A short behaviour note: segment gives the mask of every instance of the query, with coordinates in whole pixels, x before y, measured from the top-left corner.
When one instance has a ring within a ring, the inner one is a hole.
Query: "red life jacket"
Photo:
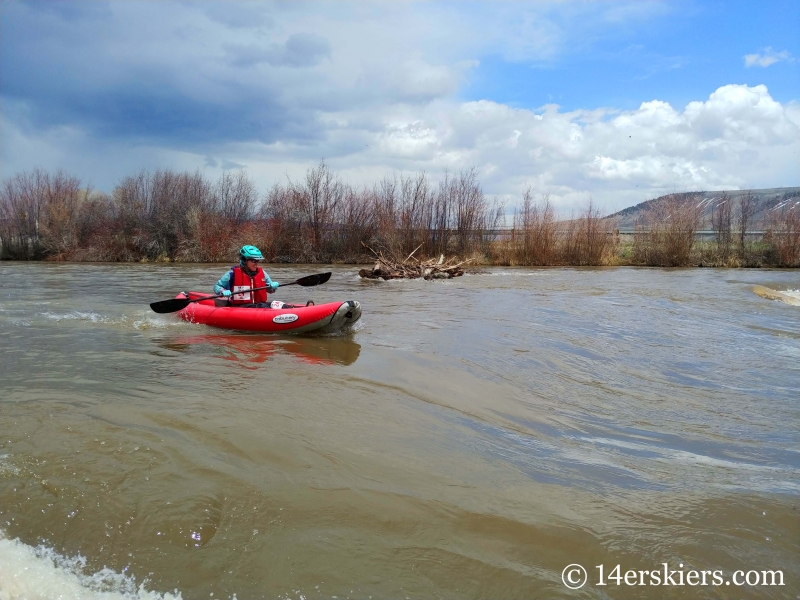
[[[258,268],[254,277],[250,277],[240,266],[232,267],[232,275],[230,284],[232,296],[229,299],[229,305],[237,305],[267,302],[267,291],[264,289],[253,292],[240,293],[236,294],[237,291],[266,286],[266,279],[263,269]]]

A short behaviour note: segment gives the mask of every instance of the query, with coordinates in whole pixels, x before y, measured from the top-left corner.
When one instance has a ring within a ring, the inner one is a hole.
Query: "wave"
[[[753,286],[753,292],[766,299],[779,301],[796,306],[800,306],[800,290],[794,290],[780,291],[758,285]]]
[[[86,322],[127,328],[131,327],[138,330],[166,329],[185,326],[183,322],[177,319],[162,316],[148,313],[143,313],[135,317],[124,315],[114,317],[91,311],[78,311],[74,310],[63,313],[48,312],[42,313],[43,317],[57,322],[70,321]]]
[[[132,576],[105,568],[87,575],[86,560],[83,556],[66,557],[43,545],[32,547],[16,539],[10,540],[0,530],[0,600],[43,600],[53,598],[68,598],[78,600],[183,600],[179,590],[162,593],[146,589],[147,580],[138,584]]]

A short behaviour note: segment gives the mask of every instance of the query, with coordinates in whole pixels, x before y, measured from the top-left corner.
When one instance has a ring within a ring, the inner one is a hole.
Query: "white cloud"
[[[670,191],[703,190],[797,184],[798,174],[797,163],[800,135],[795,105],[785,106],[773,99],[765,86],[728,85],[717,89],[706,101],[696,101],[679,110],[662,101],[646,102],[633,111],[586,111],[562,112],[555,106],[548,106],[539,111],[520,109],[489,101],[458,103],[432,102],[421,111],[399,106],[384,113],[385,129],[369,134],[378,144],[354,156],[341,156],[331,163],[345,169],[360,162],[367,153],[379,152],[385,162],[400,170],[457,168],[478,165],[487,192],[518,196],[527,185],[534,185],[566,209],[591,197],[612,210]]]
[[[744,56],[744,61],[745,67],[751,67],[755,66],[762,67],[767,67],[780,61],[788,61],[792,60],[790,53],[786,50],[779,52],[774,51],[771,47],[766,47],[758,53],[750,54]]]
[[[18,156],[9,156],[11,166],[41,156],[38,166],[61,166],[79,174],[91,155],[93,171],[114,174],[116,179],[142,168],[200,169],[215,178],[230,164],[244,165],[263,191],[288,176],[298,178],[322,157],[349,182],[368,185],[393,172],[413,173],[424,169],[435,178],[448,170],[477,166],[485,192],[516,200],[529,184],[547,194],[563,212],[582,205],[589,197],[610,212],[668,192],[797,185],[800,148],[800,106],[794,103],[784,105],[772,98],[765,86],[727,85],[716,90],[706,100],[690,102],[682,111],[658,100],[642,103],[638,109],[626,111],[608,109],[563,112],[554,104],[535,110],[519,109],[491,101],[459,102],[437,99],[421,105],[398,103],[372,108],[325,112],[323,116],[324,135],[313,144],[283,140],[267,144],[256,142],[220,144],[202,151],[173,150],[108,142],[93,149],[96,142],[77,132],[57,129],[35,135],[3,120],[4,135],[20,151]]]

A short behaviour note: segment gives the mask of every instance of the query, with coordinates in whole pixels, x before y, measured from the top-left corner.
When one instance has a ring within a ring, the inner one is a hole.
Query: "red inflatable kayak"
[[[295,333],[315,331],[322,333],[334,332],[354,324],[361,317],[361,307],[357,301],[334,302],[316,305],[277,309],[267,308],[247,308],[216,305],[214,298],[191,303],[179,312],[180,317],[188,322],[235,330],[265,332],[291,332]],[[207,296],[207,294],[198,292],[188,292],[188,297],[192,299]],[[184,299],[185,295],[181,293],[175,298]]]

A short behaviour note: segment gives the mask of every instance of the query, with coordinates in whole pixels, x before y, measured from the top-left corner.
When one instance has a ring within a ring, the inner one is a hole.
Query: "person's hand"
[[[231,296],[231,294],[230,290],[222,290],[221,293],[222,296],[227,298]]]
[[[275,293],[280,284],[276,281],[272,281],[270,285],[270,293]]]

